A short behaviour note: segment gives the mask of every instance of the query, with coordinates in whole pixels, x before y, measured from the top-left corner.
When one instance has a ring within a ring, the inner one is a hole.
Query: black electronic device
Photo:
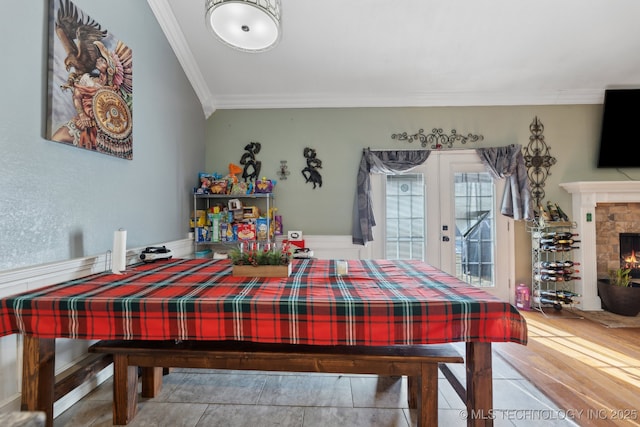
[[[313,258],[314,254],[313,251],[308,248],[299,248],[295,249],[293,254],[293,258],[300,259],[302,259]]]
[[[141,260],[147,263],[149,262],[153,262],[160,259],[172,259],[172,254],[170,250],[164,246],[160,247],[147,247],[141,252],[140,257]]]
[[[605,93],[602,124],[597,166],[597,168],[635,168],[640,167],[640,157],[622,147],[632,147],[638,143],[633,129],[640,112],[640,89],[607,89]]]

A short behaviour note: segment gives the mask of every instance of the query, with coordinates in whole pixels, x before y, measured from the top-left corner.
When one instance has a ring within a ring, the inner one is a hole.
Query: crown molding
[[[215,96],[215,105],[220,109],[319,108],[373,108],[398,107],[501,106],[534,105],[566,105],[603,104],[603,90],[581,90],[579,91],[561,91],[501,94],[497,93],[440,92],[418,94],[408,94],[381,96],[377,95],[342,94],[322,94],[316,93],[288,95],[272,95]]]
[[[209,117],[218,109],[273,109],[296,108],[359,108],[481,106],[553,105],[603,104],[604,90],[566,90],[498,93],[492,92],[467,92],[445,91],[422,93],[380,94],[367,94],[342,92],[334,93],[259,94],[233,95],[226,96],[212,93],[210,88],[207,84],[172,10],[168,0],[146,0],[150,7],[193,88],[202,106],[205,118]]]
[[[158,23],[166,37],[176,56],[201,103],[206,119],[215,112],[216,108],[213,102],[213,97],[197,64],[194,56],[192,52],[189,48],[183,33],[180,28],[176,20],[172,10],[167,0],[147,0],[148,3]]]

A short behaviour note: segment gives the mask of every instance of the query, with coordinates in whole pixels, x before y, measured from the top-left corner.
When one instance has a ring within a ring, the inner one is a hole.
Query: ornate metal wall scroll
[[[322,168],[322,161],[316,157],[316,150],[308,147],[306,147],[303,152],[304,157],[306,158],[306,162],[307,166],[301,171],[303,176],[305,177],[305,182],[309,183],[309,182],[313,183],[313,190],[317,186],[322,187],[322,178],[318,170]]]
[[[433,128],[430,134],[424,134],[424,130],[420,128],[417,133],[410,135],[406,132],[391,135],[391,139],[397,139],[400,141],[406,141],[411,143],[415,140],[420,142],[422,147],[426,148],[429,145],[431,149],[452,148],[456,141],[465,144],[468,142],[475,142],[485,139],[482,135],[467,134],[466,136],[458,134],[456,130],[452,129],[449,135],[445,134],[441,128]]]
[[[256,154],[258,154],[261,148],[261,144],[258,142],[251,142],[244,147],[246,152],[241,156],[240,164],[244,166],[242,177],[245,181],[250,181],[255,180],[259,177],[261,166],[261,162],[256,160]]]
[[[543,124],[536,116],[529,127],[531,134],[529,138],[529,142],[523,153],[525,164],[528,170],[528,175],[531,185],[532,196],[535,200],[535,206],[538,206],[545,196],[544,186],[546,178],[550,175],[550,167],[556,163],[556,159],[549,154],[549,148],[545,141],[543,134],[544,128]]]

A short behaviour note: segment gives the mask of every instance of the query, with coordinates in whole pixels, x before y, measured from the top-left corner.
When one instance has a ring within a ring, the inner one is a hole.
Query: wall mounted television
[[[637,135],[634,129],[640,114],[640,89],[606,89],[605,93],[601,134],[597,168],[640,168],[640,157],[628,149],[636,143],[632,138]]]

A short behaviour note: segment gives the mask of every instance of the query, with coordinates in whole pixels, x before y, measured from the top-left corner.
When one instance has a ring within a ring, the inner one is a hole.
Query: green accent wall
[[[357,170],[363,148],[396,149],[420,148],[419,143],[393,140],[391,134],[405,132],[414,133],[421,129],[428,133],[434,128],[442,128],[446,134],[455,129],[461,134],[481,134],[485,139],[477,144],[458,145],[458,148],[488,147],[515,144],[528,145],[530,135],[529,126],[536,115],[543,122],[545,139],[550,148],[550,154],[558,160],[546,182],[546,198],[559,203],[570,212],[571,204],[570,195],[557,185],[562,182],[589,180],[627,180],[626,176],[616,170],[595,168],[601,120],[602,105],[570,105],[566,106],[519,106],[487,107],[309,109],[289,109],[217,111],[207,120],[206,172],[227,173],[229,162],[239,163],[247,143],[258,140],[263,146],[257,157],[262,163],[261,175],[278,180],[276,192],[278,210],[283,216],[285,230],[303,230],[305,234],[320,235],[351,235],[351,219]],[[314,189],[304,179],[300,171],[306,166],[303,151],[305,147],[314,148],[322,162],[323,187]],[[286,160],[290,171],[289,177],[285,180],[277,179],[277,173],[281,160]],[[640,170],[626,170],[627,174],[640,178]]]

